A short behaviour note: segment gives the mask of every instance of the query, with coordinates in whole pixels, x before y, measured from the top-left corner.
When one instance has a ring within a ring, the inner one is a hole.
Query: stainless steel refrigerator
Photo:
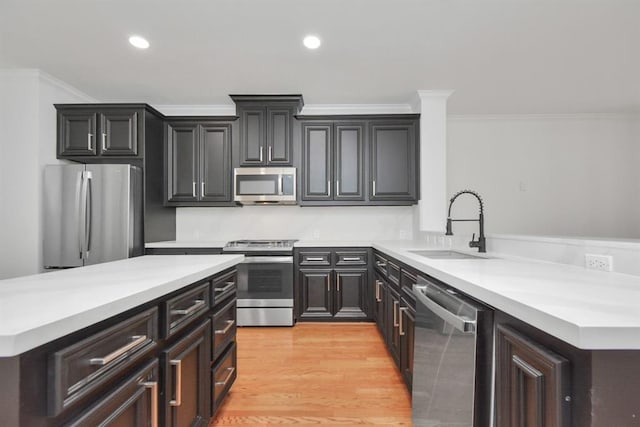
[[[74,267],[94,264],[142,255],[144,250],[143,235],[143,211],[142,172],[140,168],[130,165],[109,164],[46,165],[44,172],[44,268],[59,268]]]

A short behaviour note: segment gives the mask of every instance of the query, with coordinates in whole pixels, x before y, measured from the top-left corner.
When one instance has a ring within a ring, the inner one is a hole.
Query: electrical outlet
[[[587,254],[585,254],[585,267],[588,269],[611,272],[612,270],[613,259],[611,255]]]

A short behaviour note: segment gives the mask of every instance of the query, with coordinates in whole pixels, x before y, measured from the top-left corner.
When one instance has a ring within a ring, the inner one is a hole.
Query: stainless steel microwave
[[[234,201],[244,204],[296,204],[296,168],[292,167],[247,167],[247,168],[234,168]]]

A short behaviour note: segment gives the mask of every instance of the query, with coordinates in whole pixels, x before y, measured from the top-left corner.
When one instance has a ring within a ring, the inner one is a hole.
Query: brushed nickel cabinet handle
[[[87,148],[90,152],[92,149],[92,140],[93,134],[89,133],[88,134],[87,144]]]
[[[153,381],[151,382],[143,382],[139,383],[147,389],[150,389],[152,394],[151,401],[151,427],[158,427],[158,381]]]
[[[380,288],[381,282],[378,280],[376,280],[375,283],[376,287],[375,288],[375,294],[376,300],[377,302],[381,302],[380,292]]]
[[[361,261],[361,258],[359,257],[345,257],[344,256],[343,261],[350,261],[352,262],[357,261]]]
[[[272,148],[270,145],[268,148],[268,161],[272,161]]]
[[[263,160],[263,146],[260,146],[259,151],[259,161],[262,162]]]
[[[399,305],[399,301],[393,301],[393,319],[394,327],[398,327],[399,325],[397,308]]]
[[[330,277],[331,276],[327,275],[327,291],[330,292]]]
[[[193,181],[192,186],[192,195],[194,198],[197,197],[196,194],[196,183],[197,182]]]
[[[107,134],[103,132],[102,135],[102,151],[106,151],[106,138]]]
[[[335,191],[336,196],[339,196],[340,194],[340,181],[338,180],[336,180],[336,193]]]
[[[405,307],[401,307],[399,310],[399,335],[404,337],[405,333],[403,325],[403,313],[409,309]]]
[[[221,288],[214,288],[214,292],[223,293],[227,291],[235,286],[235,282],[231,282],[233,281],[229,282],[225,282],[225,286]]]
[[[103,357],[95,358],[91,358],[89,362],[91,366],[92,365],[104,366],[123,355],[127,352],[144,343],[147,339],[147,335],[136,335],[131,337],[132,341]]]
[[[376,196],[376,182],[374,179],[372,183],[373,189],[373,196]]]
[[[205,181],[201,182],[201,196],[204,197],[205,193],[205,182],[203,182]]]
[[[330,198],[331,194],[331,182],[329,179],[327,182],[327,187],[328,195]]]
[[[324,258],[322,257],[306,257],[305,261],[320,262],[324,260]]]
[[[176,376],[175,387],[175,399],[169,401],[170,406],[181,406],[182,382],[182,370],[181,368],[182,360],[170,360],[170,365],[175,367]]]
[[[228,374],[224,381],[217,381],[215,382],[215,386],[225,386],[231,378],[232,377],[235,370],[235,367],[228,367],[230,368],[226,368],[228,372]]]
[[[227,320],[227,326],[223,329],[219,330],[215,330],[215,335],[226,335],[231,328],[232,328],[235,323],[235,320]]]
[[[185,309],[173,309],[170,311],[171,315],[188,315],[192,314],[201,308],[205,305],[205,301],[199,299],[194,301],[194,304],[189,307]]]
[[[337,287],[337,291],[340,292],[340,284],[341,282],[340,275],[336,275]]]

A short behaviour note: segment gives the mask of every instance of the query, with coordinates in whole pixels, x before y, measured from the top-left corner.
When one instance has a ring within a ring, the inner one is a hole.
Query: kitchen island
[[[144,419],[145,414],[163,425],[174,425],[180,411],[182,368],[191,368],[189,360],[195,361],[194,369],[198,374],[192,396],[185,389],[186,397],[198,401],[195,418],[207,421],[215,409],[211,401],[225,394],[235,376],[235,362],[234,321],[225,316],[235,315],[235,288],[235,266],[244,259],[238,255],[199,255],[195,256],[148,256],[0,281],[0,376],[4,379],[0,388],[0,426],[50,426],[71,423],[90,425],[119,412],[129,420]],[[214,360],[213,342],[218,342],[218,335],[225,339],[224,353]],[[218,387],[217,360],[221,363],[220,372],[224,384]],[[216,322],[219,316],[226,327],[219,330]],[[216,307],[221,304],[225,306],[220,315]]]

